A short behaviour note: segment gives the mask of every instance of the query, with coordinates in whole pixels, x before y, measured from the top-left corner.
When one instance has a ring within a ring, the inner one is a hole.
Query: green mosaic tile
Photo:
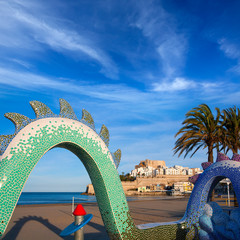
[[[14,210],[22,189],[32,170],[44,154],[54,147],[62,147],[74,153],[81,160],[87,171],[93,184],[102,218],[110,238],[111,239],[124,239],[128,240],[135,239],[170,239],[184,239],[186,234],[186,230],[182,228],[184,224],[175,224],[157,227],[144,230],[140,230],[135,226],[131,217],[126,199],[116,167],[119,163],[122,151],[118,150],[112,155],[107,147],[109,143],[109,134],[107,129],[104,125],[99,136],[94,129],[94,122],[90,114],[84,109],[81,122],[77,120],[76,116],[65,100],[60,100],[61,106],[60,116],[55,115],[47,106],[37,101],[30,102],[36,114],[36,119],[30,120],[20,115],[15,116],[11,115],[12,120],[19,118],[19,123],[16,123],[16,131],[14,135],[7,137],[3,136],[0,140],[2,157],[0,164],[0,181],[2,185],[0,189],[0,236],[2,236]],[[4,176],[8,178],[3,182]]]

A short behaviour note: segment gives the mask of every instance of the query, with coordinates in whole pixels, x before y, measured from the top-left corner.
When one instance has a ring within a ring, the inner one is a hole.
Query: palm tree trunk
[[[211,142],[208,146],[208,162],[209,162],[213,163],[213,145]]]
[[[212,143],[208,145],[208,162],[214,163],[213,162],[213,144]],[[210,197],[210,201],[214,201],[215,190],[213,189]]]
[[[238,153],[238,148],[237,144],[234,144],[234,145],[233,153],[235,153],[233,154]]]

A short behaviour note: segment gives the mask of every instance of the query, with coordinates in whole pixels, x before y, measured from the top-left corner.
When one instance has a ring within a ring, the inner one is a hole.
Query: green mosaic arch
[[[3,236],[5,230],[14,210],[25,183],[36,164],[46,152],[55,147],[62,147],[74,153],[83,163],[91,179],[95,192],[98,204],[104,224],[111,239],[161,239],[180,239],[184,239],[186,234],[185,222],[177,222],[145,229],[140,229],[135,226],[131,217],[126,199],[117,170],[121,156],[121,151],[117,150],[115,153],[111,154],[108,148],[109,140],[109,133],[107,128],[103,125],[99,135],[96,133],[93,120],[90,114],[85,110],[83,110],[82,119],[78,120],[70,105],[64,100],[60,98],[60,114],[56,115],[43,103],[36,101],[30,103],[36,115],[36,119],[32,120],[20,114],[14,113],[8,113],[4,115],[16,125],[16,132],[12,135],[6,135],[0,136],[0,197],[0,236]]]

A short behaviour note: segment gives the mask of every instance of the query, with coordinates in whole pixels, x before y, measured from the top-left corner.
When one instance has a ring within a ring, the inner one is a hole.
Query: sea
[[[92,195],[82,195],[81,196],[82,192],[22,192],[22,193],[18,201],[17,205],[23,205],[44,204],[55,204],[68,203],[72,203],[74,197],[74,202],[77,203],[96,202],[96,197]],[[174,196],[127,196],[127,201],[149,200],[150,200],[178,198],[177,196],[173,197]]]
[[[92,202],[96,202],[96,197],[91,195],[82,195],[81,196],[82,192],[22,192],[18,201],[17,205],[23,205],[42,204],[53,204],[68,203],[72,203],[74,197],[74,201],[75,203]]]

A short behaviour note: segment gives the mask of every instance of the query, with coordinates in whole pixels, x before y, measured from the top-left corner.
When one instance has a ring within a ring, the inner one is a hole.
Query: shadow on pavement
[[[25,217],[24,217],[15,222],[15,224],[11,229],[3,238],[5,240],[11,240],[16,239],[20,231],[27,222],[32,221],[36,221],[42,224],[50,230],[56,234],[60,237],[59,235],[62,230],[57,227],[49,222],[48,219],[45,219],[41,217],[33,216],[27,216]],[[73,240],[73,236],[68,236],[61,239],[69,240]]]

